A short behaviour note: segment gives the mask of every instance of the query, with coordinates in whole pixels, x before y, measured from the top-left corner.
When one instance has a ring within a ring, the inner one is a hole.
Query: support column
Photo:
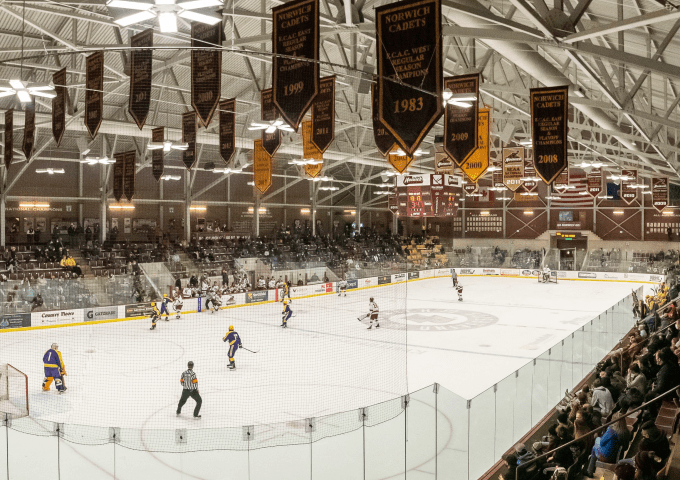
[[[397,215],[393,213],[392,216],[392,233],[393,235],[397,235],[398,233],[398,217]]]
[[[230,175],[227,178],[227,202],[230,202],[231,180],[232,174],[228,174]],[[227,206],[227,229],[231,231],[231,206]]]
[[[191,241],[191,214],[190,210],[191,202],[191,188],[190,184],[191,178],[191,174],[189,170],[185,170],[185,209],[184,216],[185,222],[184,229],[185,239],[188,245]]]
[[[284,228],[288,226],[287,219],[287,206],[286,208],[287,200],[287,168],[284,172],[284,180],[283,201],[284,207],[283,214],[283,218]]]
[[[361,185],[357,184],[355,187],[355,206],[356,204],[355,210],[356,212],[354,221],[356,225],[356,229],[357,233],[361,233],[361,208],[362,204]]]
[[[163,202],[160,202],[159,207],[159,227],[161,231],[164,230],[164,211]],[[159,199],[163,201],[164,193],[164,181],[160,179],[159,188]]]
[[[259,237],[260,230],[259,221],[260,198],[260,197],[258,193],[255,199],[254,216],[254,233],[255,237]]]
[[[0,245],[4,247],[6,246],[6,217],[5,213],[6,209],[6,200],[4,192],[0,197]]]
[[[106,180],[107,168],[111,168],[106,165],[100,164],[100,190],[101,194],[100,207],[100,236],[99,240],[102,244],[106,241],[107,230],[106,226],[107,218],[107,208],[108,186]],[[49,232],[51,236],[51,231]]]
[[[83,195],[83,164],[79,162],[78,191],[78,196],[82,199]],[[83,211],[84,207],[82,200],[80,200],[78,206],[78,221],[80,226],[84,227],[83,223],[84,221]]]
[[[314,237],[316,234],[316,216],[317,194],[317,190],[315,187],[313,182],[308,182],[311,184],[312,192],[312,199],[311,197],[312,203],[311,209],[312,227],[312,233]]]

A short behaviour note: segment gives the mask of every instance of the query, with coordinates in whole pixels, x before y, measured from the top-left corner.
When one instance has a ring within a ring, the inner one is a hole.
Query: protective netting
[[[0,412],[9,413],[14,418],[21,418],[29,415],[28,390],[28,380],[25,374],[11,365],[7,364],[0,364]]]

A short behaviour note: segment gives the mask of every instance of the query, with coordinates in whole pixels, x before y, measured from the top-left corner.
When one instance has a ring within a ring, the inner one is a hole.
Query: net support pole
[[[191,225],[190,207],[191,203],[191,180],[190,171],[186,169],[185,174],[185,196],[184,229],[184,235],[188,245],[191,241],[190,231]]]
[[[0,245],[4,247],[6,244],[6,232],[5,234],[6,226],[6,217],[5,213],[6,207],[6,197],[4,192],[0,196]]]
[[[101,194],[100,207],[100,238],[98,239],[103,246],[106,239],[107,227],[106,229],[107,221],[106,214],[107,200],[107,194],[108,194],[106,182],[108,165],[100,164],[100,190]],[[103,141],[103,145],[107,144]]]
[[[317,189],[315,186],[314,182],[309,182],[312,190],[311,201],[312,199],[312,213],[311,211],[312,219],[312,232],[313,236],[316,236],[316,215],[317,193]]]
[[[260,226],[259,222],[260,218],[260,196],[258,193],[255,198],[254,219],[254,233],[255,237],[259,237],[260,231]]]
[[[78,163],[78,196],[81,200],[83,196],[83,163]],[[82,201],[79,201],[78,206],[78,217],[79,225],[84,228],[83,221],[84,221],[83,212],[83,208],[84,206]]]

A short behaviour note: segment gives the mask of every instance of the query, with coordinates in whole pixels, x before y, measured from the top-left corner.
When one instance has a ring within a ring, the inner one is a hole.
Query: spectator
[[[660,366],[652,388],[644,400],[649,401],[662,394],[676,387],[680,384],[680,368],[678,365],[678,358],[672,353],[670,349],[666,347],[656,351],[655,356],[656,364]],[[660,401],[649,407],[652,417],[655,418],[659,407]]]
[[[499,475],[499,480],[518,480],[526,478],[522,471],[518,471],[517,467],[517,463],[518,459],[516,454],[511,453],[503,456],[503,460],[508,470],[503,474]]]
[[[226,267],[222,267],[221,273],[222,279],[222,286],[228,286],[229,282],[229,276]]]
[[[603,436],[596,439],[585,475],[590,478],[594,478],[594,474],[597,460],[607,463],[615,463],[620,450],[624,451],[630,439],[630,435],[626,425],[625,416],[617,413],[612,420],[618,420],[607,428]]]
[[[33,299],[31,302],[31,311],[42,308],[44,302],[42,296],[38,293]]]
[[[636,469],[635,480],[656,480],[658,470],[656,467],[658,458],[653,451],[639,451],[634,458],[634,464]]]
[[[640,393],[645,394],[646,392],[646,385],[647,381],[645,376],[641,372],[639,365],[636,363],[632,363],[628,370],[628,373],[626,377],[626,389],[637,389]]]
[[[76,227],[74,223],[71,223],[67,230],[67,232],[69,239],[69,246],[73,248],[76,244],[76,240],[75,240],[77,232],[77,231]]]
[[[616,466],[614,470],[615,480],[636,480],[636,470],[635,466],[625,461],[620,461]]]
[[[639,449],[640,452],[653,452],[656,458],[652,458],[648,459],[654,464],[654,472],[658,471],[664,467],[666,462],[669,458],[671,453],[669,441],[665,434],[658,429],[653,421],[651,420],[644,423],[641,428],[643,438],[640,444]]]
[[[593,394],[591,403],[595,411],[599,412],[602,418],[606,418],[613,409],[614,403],[611,393],[604,387],[600,378],[597,378],[593,383]]]

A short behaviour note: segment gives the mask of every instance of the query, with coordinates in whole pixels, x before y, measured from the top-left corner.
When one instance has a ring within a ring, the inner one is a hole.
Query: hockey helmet
[[[166,294],[164,294],[163,297],[166,298],[169,296]]]
[[[283,303],[284,306],[288,304],[288,300],[284,300]]]
[[[151,304],[151,308],[152,307],[156,306],[156,303],[155,302],[151,302],[150,306]]]
[[[230,325],[229,327],[229,331],[234,331],[234,329],[233,325]]]
[[[370,297],[369,301],[373,302],[374,301],[374,297]]]

